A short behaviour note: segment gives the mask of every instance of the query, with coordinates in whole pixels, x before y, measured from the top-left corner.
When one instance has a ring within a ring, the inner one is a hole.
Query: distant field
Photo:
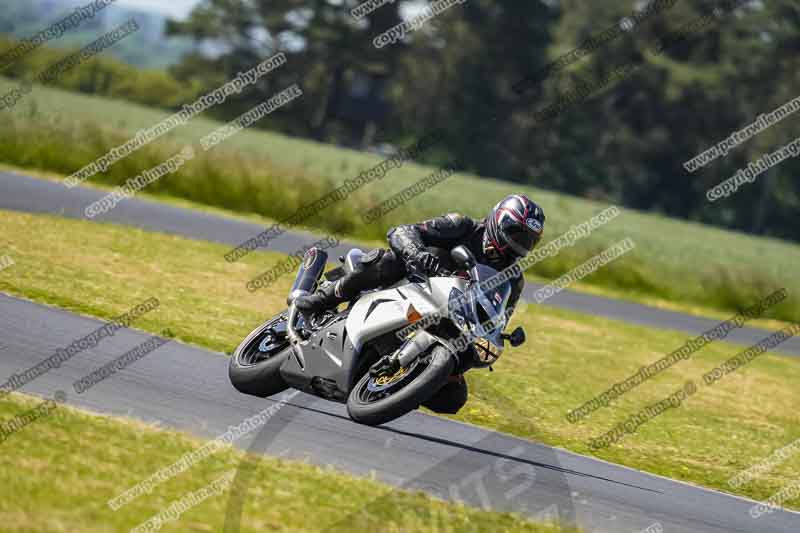
[[[588,283],[634,294],[728,310],[744,307],[778,287],[788,288],[790,300],[770,311],[769,317],[792,321],[800,321],[800,277],[794,275],[800,260],[800,246],[736,233],[629,210],[578,245],[533,267],[531,273],[548,278],[557,277],[616,241],[629,236],[638,244],[636,250],[587,279]],[[245,131],[149,187],[149,191],[246,213],[251,212],[281,220],[381,160],[376,156],[260,131]],[[0,141],[0,162],[69,174],[131,137],[138,129],[156,124],[166,113],[122,102],[37,87],[30,96],[2,118],[9,134]],[[456,175],[371,225],[362,223],[361,212],[380,203],[407,186],[433,172],[433,168],[410,164],[392,171],[386,178],[355,193],[349,200],[328,207],[306,225],[366,239],[381,239],[391,224],[412,221],[454,210],[480,218],[498,198],[515,191],[527,192],[543,206],[548,216],[547,236],[552,238],[608,206],[552,192],[471,175]],[[119,184],[175,154],[184,143],[197,141],[220,124],[197,118],[113,166],[104,174],[93,177],[101,184]],[[0,92],[14,85],[0,78]]]
[[[734,490],[726,480],[800,437],[797,409],[800,399],[800,359],[765,354],[713,386],[703,386],[701,376],[743,348],[724,342],[714,342],[575,424],[568,422],[565,414],[684,344],[685,334],[649,328],[533,304],[519,306],[508,329],[523,325],[529,341],[517,349],[508,348],[492,372],[472,370],[467,376],[472,398],[454,418],[672,478],[763,500],[795,480],[800,469],[800,454],[795,454],[759,478]],[[276,253],[252,254],[231,266],[222,258],[225,246],[121,226],[0,210],[0,226],[4,229],[2,254],[6,254],[16,263],[0,272],[0,291],[108,320],[126,311],[132,303],[156,296],[162,302],[157,310],[138,319],[133,327],[158,334],[163,331],[181,341],[228,353],[259,323],[283,309],[293,276],[282,276],[271,289],[249,293],[244,284],[286,257]],[[593,450],[586,444],[645,407],[668,396],[689,380],[695,380],[699,391],[679,408],[669,410],[607,449]],[[792,509],[800,508],[800,498],[786,503]]]

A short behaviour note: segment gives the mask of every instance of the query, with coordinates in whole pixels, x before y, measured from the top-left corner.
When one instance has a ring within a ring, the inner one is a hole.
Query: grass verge
[[[3,441],[0,457],[0,517],[5,532],[56,531],[108,532],[130,530],[162,512],[192,492],[198,491],[227,473],[235,471],[246,455],[231,447],[223,449],[114,512],[106,502],[206,443],[176,432],[159,430],[138,422],[92,414],[62,405]],[[369,479],[359,479],[302,462],[265,457],[248,460],[249,489],[242,514],[241,531],[352,531],[354,527],[366,531],[504,531],[542,533],[556,533],[560,529],[535,524],[513,514],[489,512],[437,500],[418,492],[398,490]],[[231,490],[227,487],[163,526],[162,531],[222,531]],[[9,420],[41,404],[42,400],[15,393],[0,402],[0,419]]]
[[[619,300],[642,304],[661,309],[673,311],[700,317],[717,319],[721,321],[730,318],[730,312],[704,305],[673,301],[639,292],[596,285],[580,281],[570,284],[569,290],[591,294]],[[238,213],[227,209],[215,207],[172,196],[152,194],[145,188],[137,197],[166,205],[194,210],[218,216],[259,224],[265,228],[270,227],[275,221],[266,217],[252,213]],[[52,172],[31,170],[0,163],[0,171],[15,173],[49,181],[61,183],[66,176]],[[774,330],[787,326],[789,322],[768,318],[758,318],[748,322],[751,326]],[[387,247],[386,239],[374,240],[348,238],[349,242],[368,248]],[[82,186],[101,191],[109,192],[116,187],[88,182]],[[538,283],[545,284],[552,281],[544,277],[527,272],[526,278]],[[314,233],[314,228],[304,227],[300,229]]]
[[[800,258],[800,247],[776,240],[754,237],[630,210],[573,248],[532,268],[532,273],[548,278],[556,278],[621,238],[630,237],[637,243],[637,250],[585,281],[591,284],[662,299],[729,310],[740,308],[775,286],[786,286],[791,298],[771,311],[770,318],[792,321],[800,320],[800,278],[792,275]],[[175,173],[148,186],[154,194],[170,195],[239,212],[250,212],[281,220],[379,161],[376,156],[250,129],[241,133],[208,153],[203,153]],[[153,126],[169,114],[118,101],[40,87],[6,115],[8,134],[0,144],[0,162],[69,174],[134,136],[139,129]],[[512,192],[526,192],[536,199],[548,213],[547,236],[556,236],[604,209],[604,205],[535,188],[459,173],[373,224],[363,224],[360,209],[372,207],[432,172],[432,168],[408,163],[380,181],[327,208],[305,223],[325,230],[367,239],[381,239],[389,225],[423,219],[448,210],[482,218],[496,200]],[[195,143],[219,124],[200,118],[191,121],[191,127],[180,127],[94,177],[93,181],[115,186],[172,156],[186,143]],[[10,83],[0,79],[0,91],[6,91]]]

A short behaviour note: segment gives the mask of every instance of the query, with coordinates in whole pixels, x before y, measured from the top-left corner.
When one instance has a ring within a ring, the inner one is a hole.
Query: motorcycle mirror
[[[451,256],[458,265],[468,270],[474,267],[476,263],[476,259],[470,250],[464,246],[460,245],[452,249]]]
[[[526,340],[524,329],[520,325],[510,334],[503,334],[502,338],[509,340],[512,347],[517,347],[523,344]]]

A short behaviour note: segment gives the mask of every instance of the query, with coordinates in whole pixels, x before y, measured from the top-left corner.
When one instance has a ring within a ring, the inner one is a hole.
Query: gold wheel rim
[[[375,385],[382,387],[390,385],[399,381],[408,374],[408,368],[403,367],[396,372],[392,375],[386,376],[381,376],[375,379]]]

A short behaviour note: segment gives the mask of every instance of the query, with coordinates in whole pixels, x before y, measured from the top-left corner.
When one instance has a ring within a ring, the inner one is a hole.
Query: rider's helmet
[[[485,232],[483,238],[483,248],[488,257],[499,256],[512,261],[525,256],[534,248],[541,238],[544,228],[545,216],[543,210],[534,202],[524,195],[510,195],[498,203],[490,212],[485,221]]]

